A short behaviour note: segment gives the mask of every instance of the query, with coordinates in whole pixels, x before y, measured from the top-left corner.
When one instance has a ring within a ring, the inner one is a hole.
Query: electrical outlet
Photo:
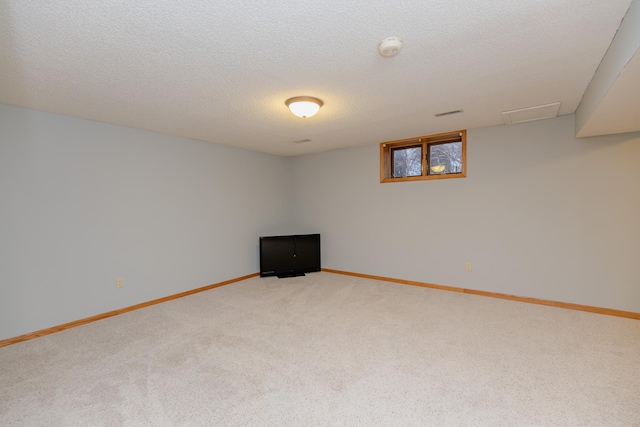
[[[117,278],[116,281],[116,287],[118,288],[122,288],[124,283],[122,282],[124,282],[123,278]]]
[[[469,272],[473,271],[472,270],[472,264],[471,262],[467,262],[465,265],[465,270]]]

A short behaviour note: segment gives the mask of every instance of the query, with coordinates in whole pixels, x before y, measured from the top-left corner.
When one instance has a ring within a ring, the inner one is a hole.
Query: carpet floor
[[[537,305],[436,290],[321,272],[285,279],[257,277],[21,343],[0,348],[0,426],[479,426],[640,426],[640,321]]]

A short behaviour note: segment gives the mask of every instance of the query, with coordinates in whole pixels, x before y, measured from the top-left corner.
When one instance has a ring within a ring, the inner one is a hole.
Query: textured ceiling
[[[632,0],[514,0],[292,1],[217,1],[123,0],[46,1],[0,0],[0,102],[24,107],[282,155],[296,155],[453,130],[502,124],[502,111],[561,101],[560,115],[574,113]],[[299,94],[319,97],[326,103],[316,116],[305,120],[291,115],[283,101]],[[395,58],[381,58],[376,45],[387,36],[397,36],[405,42],[402,52]],[[462,108],[464,113],[437,118],[433,114]]]

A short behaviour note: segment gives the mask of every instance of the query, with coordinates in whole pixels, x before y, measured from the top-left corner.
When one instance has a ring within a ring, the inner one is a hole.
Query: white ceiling
[[[0,0],[0,102],[24,107],[282,155],[296,155],[442,132],[503,124],[501,112],[561,101],[559,115],[574,113],[630,5],[632,0],[368,0],[261,1],[85,0],[48,1]],[[326,103],[315,117],[303,120],[290,114],[283,101],[299,94],[319,97]],[[376,47],[387,36],[400,36],[405,46],[396,58],[382,58]],[[464,113],[436,119],[433,114],[462,108]],[[311,142],[293,143],[306,138]]]

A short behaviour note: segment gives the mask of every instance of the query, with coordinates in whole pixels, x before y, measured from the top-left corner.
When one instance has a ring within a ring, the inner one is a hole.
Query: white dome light
[[[323,101],[319,99],[314,97],[304,96],[289,98],[285,103],[290,109],[293,114],[299,117],[306,118],[311,117],[317,113],[322,105],[323,105]]]

